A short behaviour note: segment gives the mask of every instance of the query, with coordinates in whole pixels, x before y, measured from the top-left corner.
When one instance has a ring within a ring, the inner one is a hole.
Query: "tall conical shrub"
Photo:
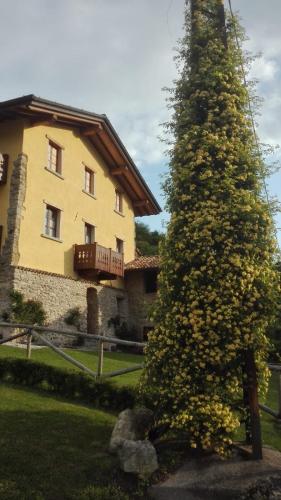
[[[236,44],[234,30],[241,32],[236,21],[227,20],[225,34],[221,22],[221,0],[193,0],[192,20],[187,4],[185,22],[186,34],[180,47],[179,60],[182,70],[172,95],[173,117],[169,127],[174,136],[174,143],[170,155],[170,173],[166,188],[171,218],[161,250],[162,268],[159,279],[159,294],[154,316],[157,328],[150,334],[146,355],[146,365],[140,392],[151,395],[155,407],[157,424],[183,433],[189,446],[215,450],[222,454],[231,441],[231,435],[240,422],[233,408],[242,395],[242,370],[245,352],[250,349],[254,350],[260,382],[265,381],[267,373],[265,361],[267,341],[264,333],[274,311],[277,280],[273,265],[275,242],[270,209],[262,194],[262,182],[264,167],[255,140],[249,115],[248,91],[244,84],[241,63],[242,54]]]

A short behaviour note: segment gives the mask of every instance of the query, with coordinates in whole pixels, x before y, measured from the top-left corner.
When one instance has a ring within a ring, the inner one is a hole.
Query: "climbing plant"
[[[171,94],[172,120],[167,126],[174,139],[170,152],[170,175],[166,183],[167,207],[171,214],[166,236],[161,246],[162,269],[159,278],[159,293],[154,313],[155,329],[150,333],[146,356],[146,364],[140,390],[143,396],[151,395],[158,427],[183,433],[188,447],[204,449],[213,449],[222,454],[228,449],[233,431],[239,426],[239,416],[233,409],[242,396],[243,379],[242,372],[246,351],[254,352],[261,388],[265,388],[268,376],[265,362],[268,342],[264,332],[273,316],[278,279],[273,264],[276,249],[270,207],[264,197],[262,181],[266,168],[256,143],[249,114],[249,92],[244,84],[241,63],[243,56],[236,44],[236,36],[241,37],[242,31],[236,19],[229,19],[222,25],[222,0],[193,0],[185,9],[185,35],[180,45],[178,59],[181,74]]]
[[[16,322],[33,325],[34,324],[43,325],[46,319],[46,313],[44,309],[43,304],[39,301],[28,299],[30,300],[26,300],[21,292],[14,290],[10,292],[10,296],[11,302],[10,310],[3,312],[2,317],[5,320],[11,322]]]

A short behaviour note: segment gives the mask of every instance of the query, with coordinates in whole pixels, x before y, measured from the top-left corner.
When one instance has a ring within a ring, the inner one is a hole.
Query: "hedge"
[[[28,360],[8,358],[0,359],[0,380],[11,383],[19,384],[29,387],[42,389],[60,396],[85,402],[93,405],[98,408],[106,410],[121,411],[126,408],[132,408],[136,400],[136,396],[133,389],[129,387],[118,387],[107,381],[97,381],[85,374],[74,372],[67,372],[62,369],[44,364]]]

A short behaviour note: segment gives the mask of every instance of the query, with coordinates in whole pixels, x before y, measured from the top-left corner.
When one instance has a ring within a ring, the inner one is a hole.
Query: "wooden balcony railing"
[[[77,272],[86,276],[95,273],[99,279],[113,279],[118,276],[123,278],[124,274],[124,263],[123,254],[116,252],[109,248],[104,247],[96,243],[91,244],[75,245],[74,258],[74,268]]]

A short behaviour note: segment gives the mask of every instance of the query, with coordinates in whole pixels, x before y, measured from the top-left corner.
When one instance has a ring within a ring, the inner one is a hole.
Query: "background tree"
[[[156,230],[151,231],[149,227],[145,224],[141,222],[136,222],[136,248],[140,251],[141,255],[147,256],[152,255],[157,255],[159,252],[159,243],[164,235]]]
[[[191,0],[191,11],[186,4],[185,35],[179,49],[179,63],[182,70],[171,96],[171,103],[174,113],[168,128],[174,137],[174,144],[170,154],[170,176],[166,185],[167,203],[171,218],[166,237],[161,248],[162,270],[160,274],[158,301],[155,311],[156,329],[150,334],[146,357],[146,366],[141,388],[143,395],[153,395],[157,425],[184,433],[188,445],[195,448],[211,448],[222,454],[231,442],[231,436],[239,421],[233,409],[238,399],[242,398],[243,380],[242,368],[246,368],[246,354],[254,352],[259,371],[260,384],[264,386],[267,377],[266,360],[267,340],[264,333],[272,317],[278,280],[273,265],[275,242],[270,209],[262,194],[262,180],[265,170],[255,140],[249,115],[248,92],[244,84],[241,66],[242,55],[236,43],[236,34],[242,35],[237,21],[228,20],[225,29],[222,29],[222,0]]]

